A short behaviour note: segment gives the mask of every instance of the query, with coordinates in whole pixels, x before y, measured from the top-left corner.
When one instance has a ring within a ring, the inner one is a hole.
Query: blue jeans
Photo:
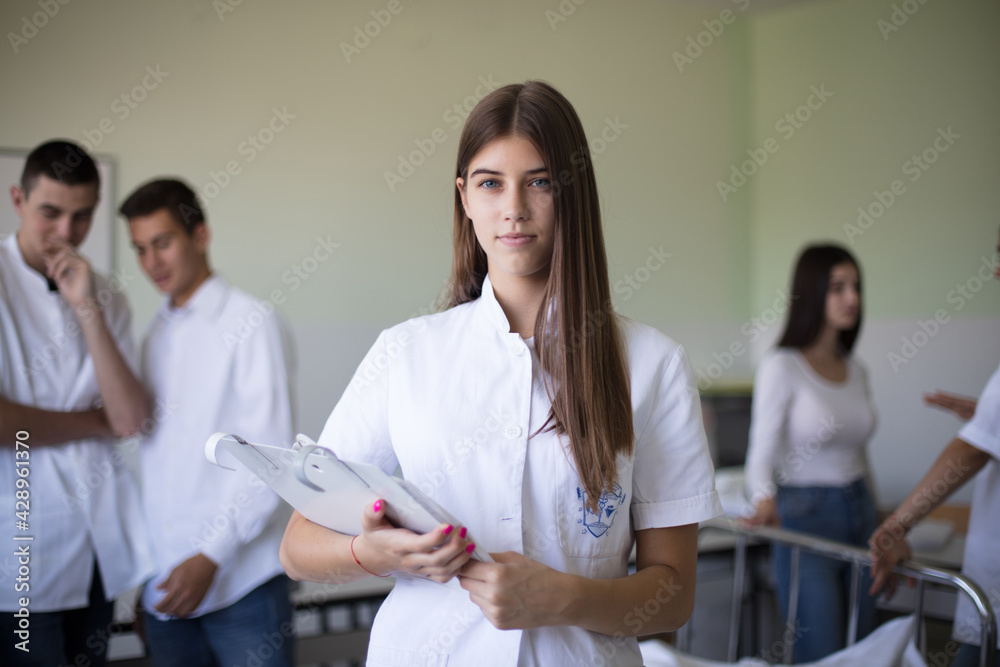
[[[800,561],[800,583],[794,653],[796,662],[814,661],[842,649],[846,644],[852,570],[851,564],[803,552]],[[874,502],[864,480],[859,480],[844,487],[779,487],[777,494],[778,512],[782,528],[865,548],[868,539],[877,526],[877,514]],[[773,552],[773,566],[779,605],[784,619],[788,618],[791,547],[775,545]],[[870,570],[865,567],[860,578],[857,639],[865,637],[874,627],[875,599],[866,593],[871,584]]]
[[[0,665],[16,665],[26,667],[52,667],[58,665],[70,665],[85,664],[94,667],[103,667],[107,661],[107,650],[113,614],[113,603],[106,600],[98,568],[95,560],[88,607],[65,611],[36,613],[29,611],[28,623],[29,641],[27,645],[30,651],[25,652],[15,648],[14,644],[22,641],[14,633],[18,628],[18,619],[13,616],[13,612],[0,612],[0,634],[3,638],[0,648]]]
[[[295,639],[289,590],[289,578],[281,574],[262,584],[228,607],[193,618],[159,620],[149,613],[145,615],[146,639],[153,662],[158,667],[293,667]]]
[[[951,664],[951,667],[979,667],[980,663],[980,647],[962,643],[957,654]],[[998,652],[993,663],[993,667],[1000,667],[1000,650]]]

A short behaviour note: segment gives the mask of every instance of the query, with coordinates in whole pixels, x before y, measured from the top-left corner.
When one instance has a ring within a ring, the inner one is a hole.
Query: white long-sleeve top
[[[34,446],[29,436],[26,449],[0,448],[0,534],[8,547],[0,553],[0,612],[17,611],[21,598],[28,598],[30,613],[59,611],[87,607],[95,554],[108,600],[139,584],[150,574],[151,563],[136,482],[112,438],[86,438],[52,446]],[[52,411],[83,411],[98,408],[101,398],[91,357],[76,314],[59,292],[50,292],[45,278],[25,263],[14,234],[0,243],[0,395],[10,401]],[[122,355],[131,363],[134,356],[130,312],[120,285],[94,274],[94,286],[107,326]],[[28,467],[28,496],[16,507],[16,469]],[[26,510],[27,529],[17,529],[16,510]],[[138,447],[138,439],[130,439],[125,447]],[[13,542],[12,537],[29,537],[33,540]],[[8,435],[13,436],[18,429],[15,423]],[[24,556],[14,553],[27,548]]]
[[[696,523],[721,513],[703,429],[698,395],[686,357],[679,345],[651,327],[620,319],[628,357],[635,444],[633,456],[619,456],[617,484],[599,498],[599,512],[590,512],[567,442],[552,431],[538,432],[551,411],[534,345],[513,332],[487,278],[481,298],[432,316],[412,320],[382,332],[330,417],[318,442],[345,459],[372,463],[391,473],[399,463],[405,477],[450,511],[488,552],[516,551],[563,572],[604,579],[626,577],[635,531]],[[368,654],[368,667],[402,665],[574,666],[586,664],[642,665],[635,638],[616,638],[569,626],[500,631],[493,627],[465,591],[423,580],[401,577],[375,619]],[[639,609],[623,619],[640,632],[645,622]],[[663,582],[649,597],[667,603],[670,582]]]
[[[144,591],[143,604],[150,612],[164,594],[154,588],[179,564],[200,551],[219,566],[212,584],[193,617],[229,606],[260,584],[283,571],[277,555],[288,514],[280,499],[265,483],[237,463],[231,471],[210,464],[204,454],[205,441],[217,431],[237,434],[254,443],[290,446],[293,438],[291,395],[291,351],[279,315],[215,275],[206,280],[183,307],[175,310],[165,303],[152,323],[143,345],[142,373],[145,384],[158,409],[156,428],[142,448],[143,506],[150,528],[156,574]]]
[[[866,371],[854,357],[847,357],[847,378],[842,382],[832,382],[817,373],[797,348],[775,348],[765,355],[758,367],[754,385],[749,443],[746,461],[747,493],[752,503],[775,496],[776,484],[786,486],[844,486],[868,475],[866,444],[875,427],[876,416],[870,395]]]

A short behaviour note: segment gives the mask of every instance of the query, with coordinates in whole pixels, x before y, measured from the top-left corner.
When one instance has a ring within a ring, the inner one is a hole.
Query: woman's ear
[[[466,193],[464,179],[459,176],[456,180],[456,186],[459,192],[466,217],[472,218],[469,214],[469,210]]]

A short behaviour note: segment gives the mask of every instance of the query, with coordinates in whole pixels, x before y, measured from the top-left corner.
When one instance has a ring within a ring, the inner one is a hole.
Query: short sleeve
[[[995,459],[1000,459],[1000,368],[998,368],[990,378],[978,401],[974,416],[959,432],[958,437],[979,449],[988,453]]]
[[[387,400],[392,357],[387,351],[387,340],[391,338],[391,331],[383,331],[367,354],[355,373],[350,383],[329,417],[318,441],[319,445],[332,450],[342,459],[376,465],[388,473],[394,472],[398,464],[392,445],[389,428]]]
[[[774,496],[776,491],[773,479],[775,453],[785,437],[791,393],[783,356],[772,352],[762,360],[758,367],[754,382],[748,448],[745,465],[745,473],[747,492],[752,504]]]
[[[720,515],[722,510],[714,482],[714,469],[708,450],[703,424],[699,397],[690,367],[683,349],[678,346],[671,355],[666,355],[656,372],[659,377],[651,385],[652,398],[649,418],[637,439],[633,473],[633,499],[631,510],[635,530],[669,527],[696,523]],[[633,391],[643,391],[642,387],[633,386]]]

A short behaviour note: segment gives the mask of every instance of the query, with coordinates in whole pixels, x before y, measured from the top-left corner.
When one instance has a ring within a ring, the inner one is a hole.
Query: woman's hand
[[[778,526],[780,523],[774,498],[766,498],[758,502],[754,509],[754,513],[750,516],[746,518],[746,522],[751,525],[756,526],[762,525],[769,526]]]
[[[405,573],[443,583],[451,579],[468,562],[475,545],[466,540],[466,528],[443,524],[427,534],[420,535],[409,530],[395,527],[386,519],[384,502],[380,500],[365,509],[362,520],[363,532],[353,542],[353,555],[366,571],[373,574]]]
[[[938,390],[932,394],[924,394],[923,399],[926,405],[937,406],[950,411],[963,420],[968,420],[973,417],[977,404],[977,400],[973,398],[958,395],[950,394]]]
[[[547,626],[575,626],[594,632],[617,637],[647,635],[677,630],[689,619],[694,603],[695,580],[697,569],[697,523],[663,528],[636,530],[636,573],[611,579],[594,579],[562,572],[513,551],[491,554],[495,563],[469,561],[458,574],[460,583],[491,624],[500,629],[526,629]]]
[[[469,561],[462,569],[460,576],[461,587],[470,593],[471,600],[481,609],[488,620],[498,629],[524,629],[566,623],[566,611],[573,597],[569,592],[573,580],[572,576],[558,571],[515,552],[492,553],[495,563]]]

